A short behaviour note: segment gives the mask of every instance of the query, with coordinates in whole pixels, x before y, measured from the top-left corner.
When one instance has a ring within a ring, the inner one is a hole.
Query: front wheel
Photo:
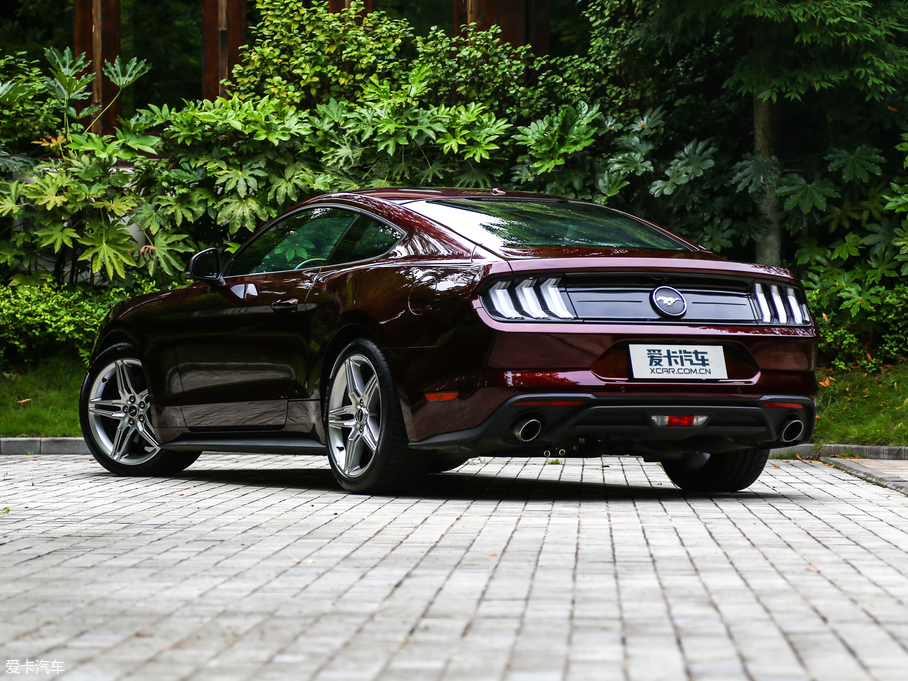
[[[388,363],[376,343],[366,339],[358,339],[346,346],[336,359],[329,375],[323,405],[323,415],[331,468],[339,484],[346,490],[361,493],[390,493],[399,491],[414,484],[426,474],[430,457],[410,450],[397,393]]]
[[[162,448],[153,431],[149,419],[152,406],[143,371],[141,357],[132,345],[121,343],[106,349],[92,362],[80,391],[80,420],[83,436],[96,461],[108,470],[119,475],[128,476],[170,475],[184,470],[198,458],[199,453],[174,452]]]
[[[662,463],[664,470],[673,483],[684,491],[710,493],[735,492],[745,489],[755,482],[762,472],[768,459],[770,449],[753,448],[712,455],[700,452],[690,454],[678,460],[667,460]]]

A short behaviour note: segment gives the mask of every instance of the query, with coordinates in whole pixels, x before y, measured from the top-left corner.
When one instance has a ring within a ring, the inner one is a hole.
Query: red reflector
[[[452,400],[457,398],[459,394],[458,392],[440,392],[438,393],[425,393],[425,397],[427,401],[447,401]]]
[[[763,406],[770,408],[776,408],[799,409],[803,409],[806,407],[804,405],[796,403],[778,402],[766,402]]]
[[[688,416],[682,416],[668,415],[666,426],[671,427],[689,427],[694,425],[695,416],[692,415]]]
[[[522,407],[533,406],[539,407],[544,406],[577,406],[583,404],[584,400],[574,400],[572,401],[535,401],[519,402],[516,406]]]

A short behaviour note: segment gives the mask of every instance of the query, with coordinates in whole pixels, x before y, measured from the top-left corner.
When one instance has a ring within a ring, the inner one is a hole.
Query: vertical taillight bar
[[[786,290],[788,303],[794,319],[794,323],[798,325],[802,324],[804,320],[801,311],[797,298],[795,288],[789,287]]]
[[[778,322],[781,324],[788,324],[788,317],[778,285],[772,284],[770,287],[771,294],[777,315]]]
[[[756,283],[754,286],[755,295],[760,309],[761,317],[761,321],[764,323],[770,323],[772,320],[772,314],[766,298],[762,284]]]

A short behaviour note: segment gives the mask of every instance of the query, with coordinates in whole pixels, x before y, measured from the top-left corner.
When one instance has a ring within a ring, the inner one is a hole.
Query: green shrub
[[[901,362],[908,357],[908,285],[901,284],[890,288],[876,287],[872,296],[866,296],[863,304],[858,306],[847,306],[851,299],[843,286],[822,293],[818,290],[809,291],[808,295],[812,311],[816,318],[820,336],[820,364],[841,370],[856,367],[866,370],[877,369],[884,364]]]
[[[252,29],[252,41],[244,49],[244,60],[233,72],[234,92],[247,99],[273,98],[299,110],[312,110],[332,99],[361,106],[367,99],[367,86],[372,80],[395,91],[407,89],[411,71],[424,71],[425,88],[419,95],[421,105],[432,106],[478,103],[495,115],[523,121],[545,114],[553,105],[564,104],[587,94],[559,69],[549,72],[549,66],[572,64],[566,71],[582,67],[570,60],[553,61],[533,54],[531,46],[515,46],[501,40],[499,26],[479,31],[475,23],[461,28],[458,36],[450,36],[437,28],[424,37],[416,35],[408,22],[377,11],[361,16],[362,2],[355,2],[339,13],[330,12],[326,2],[309,2],[305,0],[257,0],[263,21]]]
[[[45,96],[43,75],[37,64],[27,59],[24,52],[0,57],[0,131],[0,144],[4,145],[9,153],[18,154],[26,154],[36,152],[35,141],[54,132],[61,119],[59,103]]]
[[[111,307],[134,294],[122,289],[96,289],[45,285],[39,286],[0,287],[0,363],[6,364],[36,361],[63,352],[76,352],[86,364],[98,330]]]

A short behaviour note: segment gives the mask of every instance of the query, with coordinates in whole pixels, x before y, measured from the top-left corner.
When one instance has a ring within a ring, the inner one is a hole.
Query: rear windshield
[[[411,203],[407,207],[449,227],[474,242],[494,247],[551,246],[642,248],[684,251],[690,249],[683,243],[655,229],[607,208],[596,205],[563,201],[537,201],[494,199],[440,199]]]

